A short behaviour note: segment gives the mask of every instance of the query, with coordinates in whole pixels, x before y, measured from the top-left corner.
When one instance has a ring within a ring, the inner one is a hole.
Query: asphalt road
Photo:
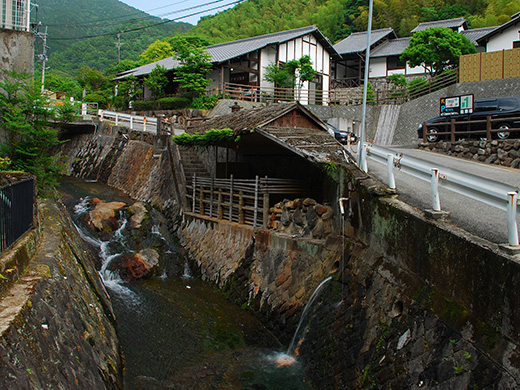
[[[441,209],[450,212],[448,222],[476,235],[498,244],[506,244],[508,240],[507,217],[505,211],[459,194],[441,187],[439,190]],[[520,170],[511,168],[503,167],[465,160],[432,152],[419,150],[412,146],[391,146],[387,148],[405,155],[427,161],[438,167],[446,167],[504,183],[520,188]],[[423,210],[432,208],[430,189],[430,183],[394,169],[397,192],[400,200]],[[387,185],[388,183],[386,166],[368,157],[368,172]],[[517,226],[520,226],[520,217],[517,216]]]

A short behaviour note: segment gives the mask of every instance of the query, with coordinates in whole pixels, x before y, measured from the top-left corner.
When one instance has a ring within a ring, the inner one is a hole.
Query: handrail
[[[436,187],[440,186],[463,195],[483,202],[491,206],[507,211],[508,217],[508,230],[509,246],[519,246],[518,229],[515,216],[520,214],[520,208],[518,208],[520,188],[516,187],[453,169],[435,166],[430,163],[372,144],[365,144],[367,148],[367,155],[374,160],[387,165],[390,182],[394,181],[393,176],[393,167],[404,172],[431,183],[431,194],[434,211],[440,211],[439,195]]]
[[[100,120],[108,120],[115,123],[115,125],[122,125],[128,127],[133,130],[137,130],[147,132],[156,132],[158,124],[157,118],[153,117],[138,116],[110,111],[102,110],[100,109],[98,112],[98,116]]]

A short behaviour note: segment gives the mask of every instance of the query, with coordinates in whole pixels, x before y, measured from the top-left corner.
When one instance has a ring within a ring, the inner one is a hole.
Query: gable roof
[[[463,18],[455,18],[453,19],[441,20],[421,23],[415,28],[410,32],[413,33],[425,30],[429,28],[436,27],[455,28],[464,27],[466,30],[468,27],[466,20]]]
[[[408,47],[411,37],[404,37],[406,38],[401,38],[389,40],[383,43],[372,51],[370,57],[372,58],[393,56],[402,54],[404,50]]]
[[[465,36],[473,43],[478,46],[478,42],[481,38],[497,28],[498,27],[494,26],[492,27],[487,27],[474,29],[466,30],[462,31],[461,33]]]
[[[309,34],[315,35],[315,37],[333,57],[338,57],[339,55],[334,48],[331,43],[320,31],[315,25],[311,26],[263,35],[244,39],[215,45],[208,46],[207,50],[212,57],[214,63],[220,63],[266,47],[270,45],[283,43],[300,37]]]
[[[191,131],[201,134],[213,129],[231,128],[235,136],[242,134],[246,135],[254,132],[313,163],[326,163],[332,161],[339,163],[350,162],[343,146],[330,135],[325,124],[302,105],[298,103],[279,103],[247,110],[241,110],[231,114],[214,117],[203,122]],[[316,125],[314,128],[273,125],[273,122],[296,110]]]
[[[311,26],[263,35],[220,44],[208,46],[206,49],[212,59],[212,64],[219,64],[266,47],[270,45],[283,43],[306,35],[311,34],[320,42],[333,58],[339,59],[340,55],[334,48],[329,40],[320,31],[315,25]],[[168,70],[174,69],[180,65],[180,62],[170,57],[165,59],[141,66],[118,74],[115,80],[122,79],[130,75],[139,76],[149,74],[156,67],[160,65],[164,67]]]
[[[368,30],[363,32],[353,33],[346,38],[334,45],[335,50],[342,55],[358,53],[366,51],[367,42],[367,38]],[[370,43],[371,47],[376,44],[377,44],[386,39],[393,39],[397,38],[397,36],[392,28],[385,28],[371,31]]]
[[[481,45],[485,44],[493,36],[502,32],[508,28],[517,24],[520,23],[520,12],[511,16],[511,20],[501,25],[496,27],[491,31],[484,35],[479,38],[477,42]]]
[[[236,136],[244,132],[248,132],[256,128],[267,126],[276,119],[294,110],[299,110],[327,133],[327,127],[312,113],[299,103],[278,103],[250,109],[243,109],[234,113],[213,117],[204,121],[194,130],[199,133],[203,134],[212,129],[231,128]]]

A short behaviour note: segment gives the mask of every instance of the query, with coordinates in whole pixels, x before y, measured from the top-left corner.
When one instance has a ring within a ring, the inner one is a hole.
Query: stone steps
[[[189,182],[195,173],[196,176],[210,177],[210,174],[207,168],[193,148],[185,147],[179,148],[179,149],[183,168],[186,180]]]

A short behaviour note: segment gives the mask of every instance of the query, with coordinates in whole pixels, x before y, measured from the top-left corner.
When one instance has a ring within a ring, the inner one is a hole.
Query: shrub
[[[182,97],[167,97],[157,100],[157,103],[158,109],[164,110],[175,109],[180,109],[185,108],[189,106],[191,102],[190,99]]]
[[[234,138],[233,130],[228,128],[222,129],[212,129],[202,135],[198,133],[191,135],[184,133],[180,135],[172,137],[173,141],[179,145],[190,146],[200,146],[217,145],[223,142],[233,140]],[[234,141],[238,142],[238,136]]]
[[[156,101],[146,101],[142,100],[140,101],[134,101],[132,104],[132,109],[136,111],[148,111],[155,110],[157,109],[157,105]]]
[[[101,108],[106,108],[107,106],[107,100],[105,96],[102,93],[98,92],[94,92],[87,94],[83,99],[84,102],[89,102],[98,103],[100,109]]]
[[[193,101],[191,107],[197,109],[211,109],[216,106],[220,98],[220,97],[216,95],[212,96],[205,96],[206,95],[193,99]]]

